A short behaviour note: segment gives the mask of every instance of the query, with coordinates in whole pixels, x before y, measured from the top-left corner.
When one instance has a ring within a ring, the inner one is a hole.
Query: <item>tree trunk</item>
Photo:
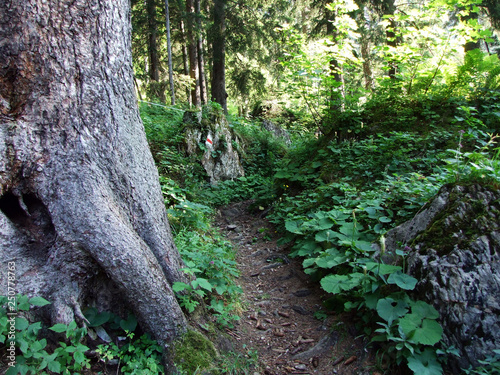
[[[161,102],[165,102],[165,94],[163,85],[160,82],[160,65],[157,41],[158,35],[156,13],[156,5],[155,0],[146,0],[147,15],[148,23],[148,45],[149,65],[148,70],[150,81],[149,85],[152,96],[157,97]]]
[[[193,0],[186,0],[187,20],[187,28],[188,50],[190,72],[190,76],[194,84],[191,90],[191,97],[192,105],[196,106],[200,106],[199,79],[198,63],[197,52],[197,45],[194,21],[195,13],[194,3]]]
[[[225,14],[226,0],[214,0],[213,17],[214,23],[212,35],[212,42],[213,60],[212,73],[211,92],[212,100],[220,104],[227,116],[227,95],[225,85]]]
[[[113,306],[117,299],[133,310],[142,327],[162,343],[169,342],[185,330],[186,321],[171,289],[172,282],[185,280],[180,257],[173,243],[156,171],[139,115],[133,88],[129,0],[75,0],[71,1],[41,0],[9,0],[0,3],[0,173],[0,256],[4,273],[9,261],[16,265],[16,292],[43,296],[53,303],[49,306],[53,323],[67,323],[80,316],[80,305],[94,303]],[[3,291],[7,280],[1,277]]]
[[[203,41],[202,26],[201,17],[200,0],[195,0],[195,7],[197,23],[197,54],[198,62],[199,80],[200,96],[201,104],[203,105],[207,103],[207,97],[205,79],[204,57],[203,50]]]
[[[172,59],[171,38],[170,21],[169,8],[169,4],[168,0],[165,0],[165,17],[166,21],[167,41],[168,64],[169,74],[169,80],[171,100],[171,104],[175,106],[175,93],[174,88]]]
[[[386,43],[388,47],[396,48],[397,46],[396,32],[397,24],[394,17],[389,17],[389,26],[386,30]],[[388,16],[394,15],[395,11],[396,11],[395,0],[382,0],[382,11],[383,15]],[[391,60],[389,63],[388,75],[391,80],[395,80],[397,71],[397,61]]]
[[[333,59],[331,59],[329,64],[330,72],[330,99],[329,97],[330,106],[329,104],[330,111],[339,111],[342,107],[344,97],[343,94],[343,85],[342,68],[334,57]],[[336,42],[337,36],[337,30],[333,22],[336,16],[333,12],[328,11],[326,15],[328,17],[327,28],[327,35],[332,37],[334,42]]]
[[[189,76],[189,65],[188,56],[187,39],[183,20],[181,20],[180,23],[180,29],[182,40],[182,47],[183,63],[183,67],[184,75]],[[190,106],[192,105],[191,94],[191,90],[187,88],[186,92],[188,105]]]
[[[365,84],[365,89],[370,92],[373,88],[373,75],[371,67],[370,44],[370,24],[365,15],[364,21],[359,30],[361,35],[360,46],[361,51],[363,72]],[[366,15],[367,11],[364,5],[362,10]]]

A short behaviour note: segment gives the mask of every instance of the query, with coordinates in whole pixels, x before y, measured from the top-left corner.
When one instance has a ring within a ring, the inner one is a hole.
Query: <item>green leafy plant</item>
[[[47,372],[68,374],[90,368],[90,361],[84,354],[89,349],[83,342],[87,333],[86,328],[78,328],[75,322],[68,324],[56,324],[48,329],[61,334],[65,341],[60,341],[57,347],[50,354],[46,338],[39,339],[39,334],[42,328],[41,322],[30,323],[26,315],[32,306],[42,307],[51,303],[40,297],[34,297],[30,299],[24,295],[17,295],[16,299],[15,334],[15,345],[21,353],[15,357],[15,364],[7,370],[6,375],[17,374],[49,374]],[[11,332],[7,327],[8,319],[5,307],[9,300],[7,296],[0,296],[1,311],[0,320],[0,327],[2,331],[0,335],[1,342],[5,343]]]
[[[125,329],[125,334],[126,342],[120,346],[114,343],[104,344],[99,345],[96,349],[102,362],[106,363],[114,359],[118,359],[120,364],[119,369],[121,374],[137,375],[141,374],[154,375],[162,373],[164,370],[161,364],[162,353],[162,349],[157,342],[153,340],[146,334],[136,339],[134,333]]]

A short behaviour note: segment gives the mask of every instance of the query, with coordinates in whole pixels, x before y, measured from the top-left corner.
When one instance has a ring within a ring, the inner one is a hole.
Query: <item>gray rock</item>
[[[187,110],[184,115],[183,121],[185,125],[185,136],[186,150],[189,155],[194,155],[199,158],[202,165],[210,178],[210,183],[214,185],[223,180],[231,180],[245,175],[237,150],[232,146],[239,144],[237,137],[229,126],[229,123],[221,111],[216,110],[211,107],[204,107],[202,111],[193,112]]]
[[[396,249],[405,247],[409,251],[407,261],[409,273],[419,280],[415,290],[415,297],[433,304],[440,313],[440,322],[444,329],[443,340],[446,345],[452,345],[458,349],[460,356],[450,358],[450,366],[454,373],[459,373],[461,369],[478,366],[479,362],[500,346],[500,192],[479,185],[459,186],[448,185],[443,187],[433,201],[429,204],[413,219],[390,231],[387,235],[386,248],[388,254],[394,254]]]
[[[264,119],[262,122],[262,127],[270,132],[274,134],[274,136],[278,138],[282,138],[287,145],[291,145],[291,141],[289,133],[278,125],[275,124],[268,120]]]

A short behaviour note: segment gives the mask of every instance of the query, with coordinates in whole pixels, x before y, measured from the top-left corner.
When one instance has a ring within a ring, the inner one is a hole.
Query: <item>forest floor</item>
[[[322,304],[327,297],[325,292],[303,272],[300,259],[289,259],[287,247],[277,245],[278,237],[272,225],[258,213],[252,212],[248,209],[252,202],[248,201],[229,205],[220,209],[215,223],[237,250],[237,258],[241,275],[237,281],[243,290],[243,312],[234,329],[227,332],[236,339],[240,352],[251,349],[258,352],[259,367],[254,374],[278,375],[285,374],[340,374],[344,375],[375,374],[373,356],[366,348],[366,342],[356,329],[354,324],[346,314],[340,315],[326,312]]]

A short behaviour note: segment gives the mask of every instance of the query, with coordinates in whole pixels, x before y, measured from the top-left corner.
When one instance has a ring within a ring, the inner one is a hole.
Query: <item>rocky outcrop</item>
[[[439,193],[415,218],[394,229],[388,233],[386,243],[387,253],[394,253],[394,249],[406,247],[409,253],[407,261],[410,273],[419,280],[415,291],[416,297],[431,302],[440,313],[440,321],[444,331],[443,339],[446,345],[456,347],[461,355],[452,357],[449,364],[454,373],[460,373],[460,369],[478,366],[480,361],[500,347],[500,192],[478,185],[458,186],[446,185]]]
[[[208,176],[211,184],[215,184],[219,181],[234,179],[245,175],[237,150],[234,148],[239,146],[239,141],[230,127],[227,120],[221,111],[211,106],[206,106],[200,111],[186,111],[184,115],[183,121],[185,125],[185,140],[187,153],[198,157]]]
[[[280,126],[266,119],[265,118],[262,122],[262,127],[266,130],[270,132],[277,138],[281,138],[286,143],[284,144],[290,145],[291,141],[289,133]]]

